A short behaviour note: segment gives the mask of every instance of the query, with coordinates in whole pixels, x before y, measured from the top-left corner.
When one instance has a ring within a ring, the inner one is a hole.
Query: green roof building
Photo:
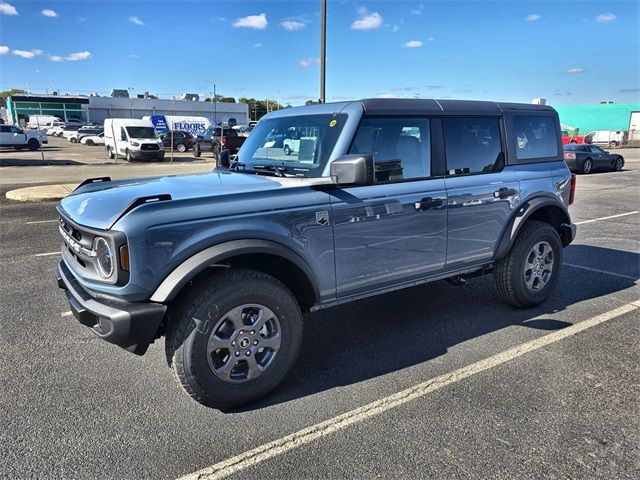
[[[640,103],[604,103],[601,104],[553,105],[559,115],[562,124],[578,129],[581,134],[585,134],[592,131],[599,130],[619,131],[621,130],[628,131],[632,112],[640,112]]]

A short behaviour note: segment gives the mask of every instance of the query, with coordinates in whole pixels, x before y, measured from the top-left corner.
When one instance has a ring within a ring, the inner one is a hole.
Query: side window
[[[120,135],[120,139],[121,141],[125,141],[127,140],[127,136],[124,127],[121,127]]]
[[[3,133],[9,133],[11,131],[9,126],[0,125],[0,132]]]
[[[499,118],[464,117],[444,118],[444,129],[447,169],[448,175],[462,175],[478,173],[487,173],[501,170],[504,165],[504,156],[502,149]]]
[[[377,182],[429,177],[431,173],[430,123],[428,119],[422,118],[365,118],[362,121],[355,136],[349,154],[369,154],[373,157],[375,169],[375,177]]]
[[[555,158],[558,154],[558,143],[556,127],[553,117],[545,116],[519,116],[517,114],[514,118],[514,133],[516,137],[516,153],[517,159],[523,160],[537,158]]]
[[[21,133],[21,130],[18,128],[14,126],[10,127],[12,133],[19,134]]]

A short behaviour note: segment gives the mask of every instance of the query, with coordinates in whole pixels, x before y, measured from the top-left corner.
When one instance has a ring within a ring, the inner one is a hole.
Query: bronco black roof
[[[426,114],[435,115],[447,114],[452,115],[499,115],[506,111],[537,111],[554,112],[553,108],[545,105],[541,105],[518,103],[508,103],[485,101],[453,100],[418,99],[388,99],[374,98],[360,100],[364,107],[367,114],[374,115],[387,115],[391,114],[400,115],[422,115]]]

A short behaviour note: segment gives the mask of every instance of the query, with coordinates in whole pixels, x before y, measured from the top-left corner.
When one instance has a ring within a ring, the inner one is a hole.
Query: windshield
[[[310,177],[317,177],[321,176],[330,155],[347,119],[347,114],[332,115],[328,114],[317,115],[292,116],[262,120],[252,131],[238,154],[238,160],[240,168],[248,168],[264,166],[271,166],[284,167],[286,175]]]
[[[128,126],[130,127],[126,127],[128,134],[130,138],[147,139],[153,139],[157,138],[156,132],[153,127],[134,127]]]

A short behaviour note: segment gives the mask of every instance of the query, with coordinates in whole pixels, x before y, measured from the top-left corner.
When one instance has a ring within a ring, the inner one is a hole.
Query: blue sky
[[[554,104],[610,101],[640,101],[639,1],[561,1],[514,0],[508,1],[328,1],[327,100],[378,96],[482,99],[530,102],[533,97],[544,97]],[[295,105],[319,96],[319,1],[122,1],[0,1],[0,89],[15,87],[38,93],[54,90],[71,94],[106,93],[112,88],[132,88],[135,93],[149,92],[165,98],[185,92],[208,94],[216,82],[218,94],[270,98]]]

